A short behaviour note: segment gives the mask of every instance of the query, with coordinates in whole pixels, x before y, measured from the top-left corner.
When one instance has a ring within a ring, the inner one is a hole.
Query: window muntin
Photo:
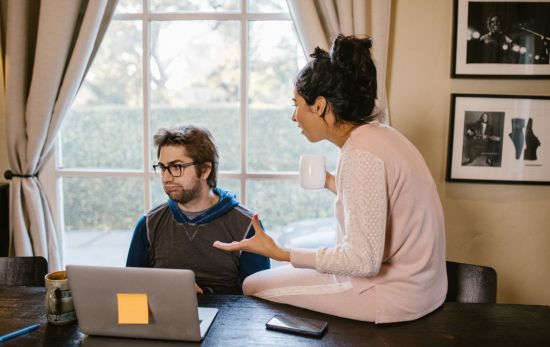
[[[293,78],[305,61],[284,1],[238,1],[238,10],[203,10],[197,12],[169,8],[156,1],[127,1],[121,0],[113,21],[62,130],[57,149],[57,165],[53,171],[60,188],[58,211],[65,226],[66,262],[124,265],[130,238],[136,222],[142,214],[166,200],[159,178],[154,175],[150,166],[158,161],[151,137],[157,129],[183,123],[203,125],[213,133],[220,150],[219,186],[234,192],[245,205],[258,212],[269,233],[276,235],[289,223],[332,216],[333,195],[327,191],[306,191],[299,188],[297,172],[299,155],[306,153],[325,153],[329,169],[334,169],[337,150],[328,143],[309,144],[291,120]],[[94,242],[79,251],[75,251],[83,234]],[[91,89],[99,87],[111,91],[100,96]],[[103,254],[107,249],[116,250],[114,254]],[[148,11],[141,12],[142,3]]]

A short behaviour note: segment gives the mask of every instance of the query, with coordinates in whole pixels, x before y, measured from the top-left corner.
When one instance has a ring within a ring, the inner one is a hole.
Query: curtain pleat
[[[388,52],[391,10],[391,0],[287,0],[290,12],[303,49],[307,56],[318,46],[327,50],[331,41],[338,34],[362,36],[370,36],[373,40],[372,56],[377,68],[378,97],[377,106],[383,115],[379,121],[390,123],[386,89],[386,68]]]
[[[21,256],[42,256],[48,259],[50,270],[63,269],[62,248],[62,235],[55,225],[51,210],[38,177],[41,167],[51,150],[64,118],[85,76],[113,15],[117,0],[51,0],[45,1],[23,0],[4,0],[0,5],[2,24],[3,87],[9,163],[11,168],[10,195],[10,255]]]

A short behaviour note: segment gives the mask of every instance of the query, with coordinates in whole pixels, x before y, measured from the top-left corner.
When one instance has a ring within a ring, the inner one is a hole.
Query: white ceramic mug
[[[324,188],[325,184],[326,174],[326,163],[324,155],[302,155],[300,158],[299,172],[300,180],[300,184],[302,188],[307,189],[320,189]]]

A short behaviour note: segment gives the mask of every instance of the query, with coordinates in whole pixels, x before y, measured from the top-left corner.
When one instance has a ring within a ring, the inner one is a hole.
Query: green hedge
[[[120,106],[73,109],[65,123],[62,133],[62,167],[70,169],[81,168],[134,169],[143,170],[143,109]],[[107,178],[69,177],[64,179],[64,202],[66,230],[131,230],[144,209],[143,182],[140,178]],[[334,169],[337,150],[329,143],[311,144],[301,135],[295,123],[290,120],[292,108],[250,108],[248,115],[248,171],[272,172],[297,170],[299,157],[303,153],[326,153],[330,169]],[[266,226],[272,229],[277,229],[291,222],[303,219],[324,217],[332,215],[332,198],[328,192],[302,190],[296,181],[250,181],[248,205],[259,212]],[[207,127],[216,139],[220,154],[220,167],[222,171],[237,171],[240,167],[240,112],[238,107],[222,106],[205,108],[152,108],[151,136],[160,127],[186,123],[201,125]],[[232,188],[238,194],[238,185],[236,181],[229,181]],[[153,162],[157,155],[150,145]]]

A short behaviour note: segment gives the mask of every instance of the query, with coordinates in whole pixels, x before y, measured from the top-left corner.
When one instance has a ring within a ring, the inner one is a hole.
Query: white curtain
[[[308,55],[318,46],[327,50],[333,38],[340,33],[345,35],[368,36],[373,39],[372,53],[377,69],[377,75],[378,95],[377,106],[385,116],[381,121],[389,123],[389,114],[386,90],[386,71],[390,25],[391,9],[391,0],[286,0],[304,51]]]
[[[63,268],[62,249],[62,235],[56,227],[41,184],[37,176],[52,147],[63,120],[84,78],[111,19],[117,0],[1,0],[2,64],[1,83],[6,121],[8,157],[11,170],[4,174],[10,180],[10,255],[21,256],[42,256],[48,259],[50,271]]]

